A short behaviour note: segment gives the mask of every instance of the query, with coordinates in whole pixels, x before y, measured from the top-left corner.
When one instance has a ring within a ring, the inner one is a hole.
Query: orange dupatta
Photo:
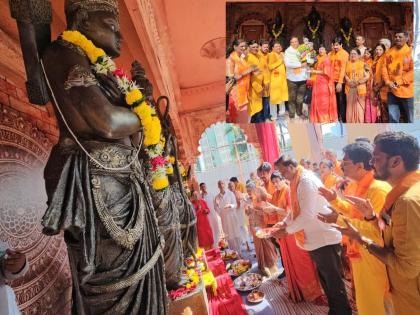
[[[335,186],[337,182],[337,176],[333,174],[330,174],[326,176],[322,176],[321,181],[322,179],[322,182],[327,189],[335,188]]]
[[[288,206],[288,197],[287,195],[289,190],[287,186],[285,185],[281,190],[277,190],[273,193],[271,203],[272,204],[277,207],[287,210]],[[276,212],[272,213],[264,213],[264,223],[268,225],[269,224],[275,224],[283,219],[283,216],[280,215]]]
[[[398,181],[387,195],[384,206],[380,213],[379,218],[379,227],[383,230],[385,226],[384,220],[387,221],[391,214],[391,210],[393,205],[398,198],[402,195],[411,187],[415,184],[420,181],[420,171],[418,170],[410,172]]]
[[[235,105],[238,110],[244,109],[242,108],[247,105],[249,101],[248,96],[250,87],[250,83],[251,75],[247,74],[237,81],[237,93],[235,101]],[[239,56],[236,52],[232,52],[230,57],[234,63],[234,75],[240,76],[244,74],[249,68],[247,61]]]
[[[299,203],[297,191],[298,186],[303,170],[303,168],[300,164],[297,168],[297,171],[290,183],[290,193],[292,205],[293,220],[294,219],[299,216],[300,212],[300,208]],[[295,233],[294,234],[296,240],[302,247],[304,244],[304,240],[305,236],[304,234],[304,230],[302,230]]]
[[[365,197],[368,190],[374,179],[374,175],[373,171],[369,171],[361,180],[357,182],[357,186],[354,193],[354,196],[359,197]],[[351,259],[360,258],[361,256],[359,250],[359,246],[357,242],[349,239],[348,241],[347,254]],[[362,220],[363,216],[357,210],[352,207],[350,213],[351,218],[354,218]]]

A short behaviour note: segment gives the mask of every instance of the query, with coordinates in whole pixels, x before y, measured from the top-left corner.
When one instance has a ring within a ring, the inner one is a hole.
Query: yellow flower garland
[[[318,20],[317,23],[317,25],[315,29],[312,29],[311,24],[310,26],[310,21],[307,21],[308,29],[311,31],[312,35],[312,39],[315,39],[315,35],[318,30],[320,26],[320,20]]]
[[[117,81],[125,96],[125,102],[131,107],[133,111],[139,118],[144,129],[144,145],[147,147],[155,146],[161,143],[162,139],[164,144],[165,140],[161,133],[161,123],[155,111],[146,101],[142,93],[136,85],[125,78],[125,81],[118,81],[117,77]],[[104,50],[95,46],[92,41],[91,41],[78,31],[64,31],[61,35],[62,39],[79,47],[84,51],[92,64],[99,64],[109,70],[117,68],[110,58],[105,58],[106,54]],[[166,175],[166,169],[164,166],[161,170],[157,170],[152,176],[152,185],[155,190],[160,190],[165,188],[170,184]],[[160,154],[160,152],[154,152],[153,155],[149,154],[149,158]]]
[[[344,28],[340,28],[340,32],[341,32],[347,44],[349,44],[350,38],[351,38],[352,30],[352,26],[349,30],[349,31],[348,35],[346,35],[343,29]]]
[[[272,34],[275,38],[276,39],[282,34],[284,27],[284,22],[281,26],[279,31],[277,32],[276,33],[275,29],[277,25],[275,24],[273,24],[272,29]]]

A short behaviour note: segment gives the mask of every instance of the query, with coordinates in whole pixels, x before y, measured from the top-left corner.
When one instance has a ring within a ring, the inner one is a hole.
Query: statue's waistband
[[[132,167],[127,167],[127,172],[139,166],[140,161],[136,155],[137,149],[131,146],[115,142],[93,141],[84,141],[80,143],[83,147],[90,155],[89,160],[92,168],[102,169],[106,168],[117,169],[122,168],[131,163]],[[80,145],[71,139],[67,138],[61,140],[58,144],[61,154],[74,154],[84,152]],[[133,163],[130,162],[134,159],[138,160]]]

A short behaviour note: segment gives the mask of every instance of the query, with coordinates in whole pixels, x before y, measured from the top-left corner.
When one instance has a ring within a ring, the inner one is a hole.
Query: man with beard
[[[376,136],[374,140],[375,146],[371,163],[374,169],[375,179],[386,180],[393,188],[388,194],[383,207],[379,215],[376,214],[370,201],[362,198],[348,197],[349,201],[357,208],[367,221],[382,232],[384,245],[364,236],[348,220],[344,220],[347,226],[340,229],[342,233],[355,240],[372,254],[385,264],[387,269],[394,308],[396,315],[417,314],[420,309],[420,294],[419,290],[420,278],[420,235],[419,231],[420,221],[420,173],[417,168],[420,161],[420,148],[416,138],[403,132],[385,132]]]
[[[412,50],[407,44],[409,37],[407,32],[403,31],[398,31],[395,36],[394,46],[389,49],[385,54],[385,58],[384,65],[382,69],[383,80],[389,88],[388,99],[389,123],[399,123],[401,110],[403,110],[406,116],[406,122],[411,123],[414,121],[414,65],[412,55]]]
[[[388,290],[388,280],[385,265],[356,242],[351,239],[347,246],[347,255],[350,259],[353,275],[356,297],[356,303],[358,314],[362,315],[374,314],[385,315],[385,307],[384,298]],[[371,144],[361,141],[357,141],[343,148],[344,156],[341,164],[343,170],[344,176],[356,183],[355,196],[369,199],[373,206],[375,213],[379,213],[383,206],[388,192],[391,188],[386,182],[375,180],[372,168],[370,164],[373,148]],[[346,226],[342,215],[349,219],[350,222],[359,229],[359,231],[379,244],[383,244],[380,231],[368,222],[363,220],[358,212],[354,210],[350,203],[339,198],[335,190],[320,187],[319,191],[322,196],[329,201],[330,205],[337,211],[330,214],[319,214],[318,217],[321,221],[329,223],[336,223],[342,226]]]

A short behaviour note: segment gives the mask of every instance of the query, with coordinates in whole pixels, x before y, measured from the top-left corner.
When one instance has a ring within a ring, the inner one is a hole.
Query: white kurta
[[[237,212],[237,204],[235,195],[231,191],[227,190],[223,194],[219,193],[215,198],[215,203],[214,201],[216,211],[219,213],[221,219],[223,231],[226,239],[230,248],[240,253],[242,241],[240,225],[238,224],[239,220]]]
[[[202,197],[206,202],[210,210],[210,212],[208,215],[209,222],[211,226],[212,230],[214,243],[213,246],[216,247],[218,246],[218,242],[220,238],[222,230],[221,225],[221,219],[219,215],[216,211],[214,207],[214,195],[210,193],[206,193],[208,194],[202,194]]]

